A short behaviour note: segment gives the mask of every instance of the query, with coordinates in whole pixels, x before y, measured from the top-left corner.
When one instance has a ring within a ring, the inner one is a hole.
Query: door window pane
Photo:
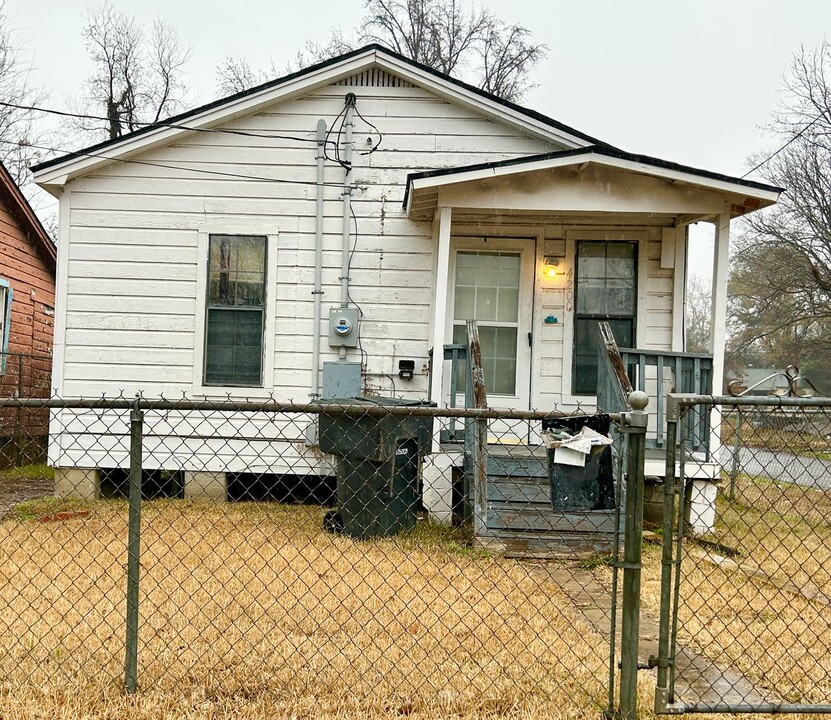
[[[572,393],[580,395],[596,395],[597,383],[599,339],[598,324],[601,320],[608,320],[619,347],[634,347],[635,338],[636,296],[636,247],[634,243],[619,241],[586,241],[577,243],[577,274]]]
[[[486,392],[495,395],[514,395],[516,391],[516,370],[517,328],[496,327],[479,324],[479,335]],[[466,362],[462,361],[457,369],[457,392],[463,395],[465,388]],[[453,329],[453,343],[466,344],[467,340],[466,325],[455,325]]]
[[[496,252],[459,251],[456,256],[453,343],[466,343],[466,320],[473,319],[478,323],[486,392],[497,395],[515,395],[516,387],[520,270],[521,258],[520,253]],[[457,392],[464,393],[466,367],[457,367]]]

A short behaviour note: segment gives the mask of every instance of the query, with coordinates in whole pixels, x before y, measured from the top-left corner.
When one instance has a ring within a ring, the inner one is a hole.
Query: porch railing
[[[449,379],[450,389],[448,407],[453,408],[457,407],[457,396],[459,391],[458,380],[459,370],[463,368],[465,372],[464,388],[465,392],[465,408],[473,407],[472,402],[472,389],[470,385],[470,367],[468,361],[468,343],[459,343],[457,344],[448,344],[443,346],[443,361],[450,360],[450,374]],[[463,432],[457,425],[455,418],[451,418],[447,429],[442,431],[441,442],[461,442],[463,438]],[[433,401],[432,394],[432,384],[433,364],[436,360],[432,347],[429,352],[428,402]]]
[[[599,326],[600,343],[597,384],[598,407],[607,412],[616,412],[626,409],[625,399],[632,390],[645,391],[650,400],[650,416],[656,418],[647,435],[647,447],[664,448],[666,443],[665,402],[668,393],[688,393],[698,395],[712,394],[712,379],[713,359],[711,355],[629,348],[617,348],[609,324],[601,322]],[[690,440],[688,446],[692,452],[704,452],[709,459],[710,431],[710,418],[707,412],[690,412],[685,418],[685,433]]]
[[[620,352],[624,365],[628,368],[634,389],[645,391],[654,404],[656,422],[654,431],[647,439],[647,447],[665,448],[665,406],[667,394],[671,392],[704,395],[712,394],[712,377],[713,357],[705,354],[621,348]],[[709,412],[696,412],[688,415],[685,419],[687,434],[690,439],[690,449],[695,452],[703,452],[709,456],[710,436],[710,423]]]

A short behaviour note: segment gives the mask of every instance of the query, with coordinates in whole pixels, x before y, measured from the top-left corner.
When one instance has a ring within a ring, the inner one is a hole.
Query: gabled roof
[[[331,83],[360,72],[373,65],[405,79],[450,101],[470,106],[483,114],[515,126],[528,133],[570,147],[594,146],[611,147],[605,143],[547,116],[498,97],[408,58],[378,44],[372,44],[227,97],[215,101],[120,137],[40,163],[32,168],[38,183],[44,185],[61,184],[72,176],[76,176],[113,160],[171,142],[175,137],[193,130],[211,127],[257,111],[262,107],[299,95],[315,87]]]
[[[56,262],[56,249],[54,244],[40,221],[16,183],[4,165],[0,162],[0,200],[4,203],[8,210],[17,220],[21,228],[26,235],[50,270],[54,273]]]
[[[521,157],[514,159],[434,170],[409,174],[403,202],[404,209],[410,211],[415,191],[433,191],[443,185],[483,180],[488,178],[591,163],[595,163],[623,170],[637,172],[695,185],[728,193],[742,195],[753,201],[747,212],[775,203],[784,189],[775,186],[725,175],[647,156],[625,152],[607,145],[592,145],[586,147]]]

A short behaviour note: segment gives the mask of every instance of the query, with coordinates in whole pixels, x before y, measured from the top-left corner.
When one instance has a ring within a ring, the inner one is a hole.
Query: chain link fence
[[[22,412],[20,407],[0,407],[0,468],[30,465],[44,462],[48,438],[49,418],[48,410]],[[0,353],[0,398],[18,397],[29,398],[49,398],[51,393],[51,372],[52,360],[51,355],[11,353]]]
[[[174,698],[242,717],[273,713],[287,717],[410,715],[467,717],[498,716],[585,716],[613,710],[615,675],[615,570],[620,524],[622,454],[603,445],[586,454],[584,466],[551,462],[559,441],[589,424],[601,437],[617,437],[610,417],[437,408],[403,401],[361,400],[349,406],[181,402],[122,398],[88,401],[0,400],[0,412],[13,412],[21,418],[16,442],[24,442],[30,416],[49,415],[48,448],[43,456],[6,464],[0,478],[0,711],[11,715],[35,704],[79,715],[102,702],[117,704],[125,686],[135,694],[135,716],[156,716]]]
[[[831,449],[831,400],[787,398],[679,398],[675,407],[680,445],[670,447],[667,467],[676,466],[675,500],[665,518],[664,537],[674,538],[663,551],[665,580],[677,565],[672,586],[664,582],[664,600],[668,624],[664,660],[672,660],[657,707],[676,712],[831,712]],[[685,413],[711,413],[710,456],[690,450],[703,444],[695,434],[702,424],[684,422]],[[660,549],[654,549],[646,560],[646,572],[656,579],[660,573]],[[642,596],[643,607],[657,609],[659,599],[651,592]]]

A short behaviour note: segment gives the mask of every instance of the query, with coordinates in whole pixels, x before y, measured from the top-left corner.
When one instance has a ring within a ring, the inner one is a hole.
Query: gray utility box
[[[332,347],[357,347],[358,343],[359,326],[359,313],[357,308],[351,307],[330,308],[329,323],[329,345]]]
[[[359,396],[361,389],[361,363],[347,362],[323,362],[323,391],[320,399],[330,402],[335,398]]]

